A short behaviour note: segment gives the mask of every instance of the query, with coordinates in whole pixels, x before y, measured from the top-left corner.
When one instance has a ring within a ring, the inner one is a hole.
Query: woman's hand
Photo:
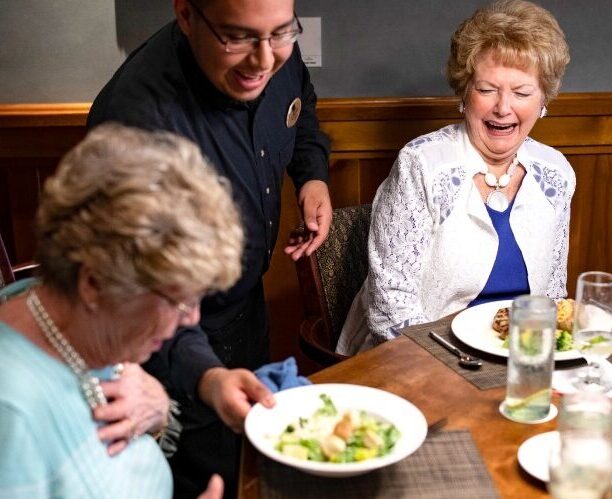
[[[108,443],[108,453],[112,456],[122,451],[129,443],[131,439],[148,432],[154,433],[167,425],[170,403],[169,398],[159,381],[144,371],[137,363],[124,363],[124,369],[119,378],[115,380],[101,382],[102,389],[109,403],[95,408],[93,412],[95,420],[109,423],[99,428],[97,437]]]
[[[244,369],[229,369],[221,367],[216,367],[208,370],[203,374],[198,385],[198,393],[202,401],[214,408],[223,422],[236,433],[241,433],[244,425],[244,420],[253,403],[260,402],[266,407],[271,408],[275,403],[273,394],[251,371]]]

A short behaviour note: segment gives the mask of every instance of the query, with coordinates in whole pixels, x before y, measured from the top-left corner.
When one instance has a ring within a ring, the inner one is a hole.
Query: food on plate
[[[572,332],[575,300],[571,299],[562,299],[557,304],[556,347],[556,351],[567,351],[573,349]],[[493,319],[492,327],[497,333],[499,338],[505,341],[503,347],[508,348],[507,339],[509,332],[509,315],[510,307],[498,309]]]
[[[308,418],[300,418],[295,422],[288,425],[280,436],[275,448],[283,454],[299,459],[323,462],[343,463],[356,462],[388,454],[392,449],[400,436],[398,429],[392,424],[384,421],[369,414],[365,411],[349,410],[340,415],[329,395],[321,394],[323,406]]]
[[[557,329],[568,331],[572,331],[573,327],[573,322],[575,303],[574,299],[562,299],[557,304]]]
[[[556,333],[556,351],[568,351],[573,349],[573,338],[571,332],[566,330],[557,329],[555,335]]]
[[[498,334],[499,338],[504,339],[508,336],[509,332],[509,308],[505,307],[498,310],[495,315],[493,320],[492,327]]]

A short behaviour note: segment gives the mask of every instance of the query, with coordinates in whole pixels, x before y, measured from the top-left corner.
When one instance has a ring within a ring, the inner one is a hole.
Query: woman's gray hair
[[[495,60],[502,64],[523,69],[534,67],[538,72],[540,85],[547,103],[557,95],[565,69],[570,60],[569,51],[563,31],[551,13],[542,7],[525,0],[501,0],[479,9],[468,19],[463,22],[451,38],[450,54],[447,66],[447,78],[456,95],[463,98],[474,73],[477,62],[484,53],[491,51]]]
[[[232,200],[227,182],[216,174],[204,159],[198,147],[190,141],[168,132],[150,132],[115,124],[104,124],[94,129],[62,159],[55,174],[47,180],[37,216],[37,256],[43,281],[66,295],[75,295],[80,268],[85,266],[92,272],[104,296],[113,301],[118,301],[142,292],[163,288],[177,289],[186,294],[227,290],[240,277],[243,235],[238,212]]]

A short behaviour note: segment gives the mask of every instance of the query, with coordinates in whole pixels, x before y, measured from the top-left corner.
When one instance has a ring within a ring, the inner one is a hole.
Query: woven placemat
[[[506,358],[496,356],[474,349],[463,343],[454,336],[451,329],[451,322],[457,314],[453,314],[437,321],[419,325],[408,326],[397,330],[403,335],[414,341],[443,363],[480,389],[489,389],[506,385],[507,377]],[[428,336],[430,331],[433,331],[464,352],[477,357],[483,360],[483,366],[477,370],[467,369],[459,366],[457,357]],[[555,370],[569,369],[586,364],[582,359],[558,362],[555,365]]]
[[[260,494],[262,499],[319,499],[347,497],[353,499],[412,498],[440,499],[475,498],[498,498],[493,482],[469,432],[465,430],[439,432],[427,438],[423,445],[413,454],[394,465],[363,475],[347,478],[326,478],[309,475],[271,460],[260,454],[258,461],[260,481]]]
[[[451,323],[456,314],[426,324],[404,327],[398,331],[416,342],[443,363],[480,389],[489,389],[506,385],[507,373],[505,358],[490,356],[467,346],[457,339],[451,332]],[[484,364],[480,369],[472,370],[459,366],[457,357],[428,336],[429,331],[433,331],[463,351],[482,359]]]

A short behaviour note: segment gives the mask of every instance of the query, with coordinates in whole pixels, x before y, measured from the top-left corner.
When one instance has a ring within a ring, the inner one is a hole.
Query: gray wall
[[[172,18],[171,0],[0,0],[0,102],[90,102],[128,53],[165,22]],[[488,2],[482,0],[296,0],[296,10],[300,16],[321,16],[322,23],[323,68],[310,68],[320,97],[389,96],[432,96],[450,94],[443,75],[450,36],[460,21],[471,14],[476,7]],[[610,36],[612,25],[612,0],[539,0],[557,17],[568,38],[572,57],[562,88],[564,92],[581,92],[612,91],[612,58]]]

